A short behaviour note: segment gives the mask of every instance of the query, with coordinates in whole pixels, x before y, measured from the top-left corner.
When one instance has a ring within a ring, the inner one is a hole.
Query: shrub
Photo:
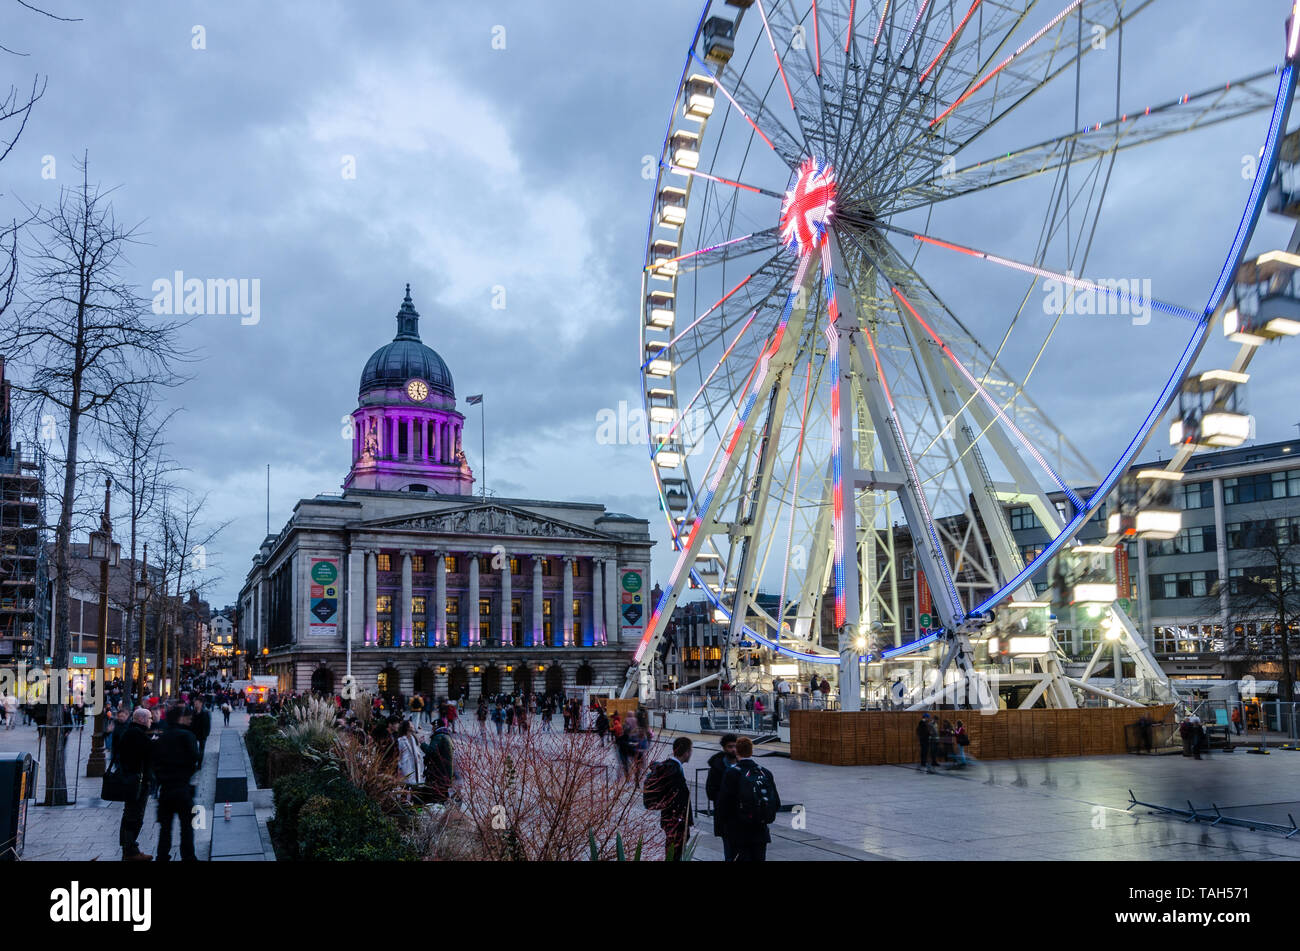
[[[411,849],[403,841],[396,823],[384,817],[374,805],[357,794],[335,799],[328,795],[317,795],[306,801],[297,820],[298,856],[304,861],[408,861],[415,857]]]
[[[355,790],[333,776],[318,771],[304,771],[281,778],[274,783],[274,795],[275,814],[270,829],[280,857],[287,859],[298,859],[298,824],[300,812],[309,800],[317,796],[359,796]]]
[[[279,725],[274,717],[259,714],[250,719],[248,728],[244,736],[246,747],[253,767],[255,779],[260,787],[265,787],[271,784],[267,774],[267,761],[268,745],[273,737],[278,733]]]

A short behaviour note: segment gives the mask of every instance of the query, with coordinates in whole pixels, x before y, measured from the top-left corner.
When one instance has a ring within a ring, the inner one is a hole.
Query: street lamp
[[[137,653],[138,674],[136,695],[138,703],[143,703],[146,677],[146,668],[145,645],[147,604],[151,597],[152,590],[147,578],[147,557],[148,545],[145,541],[144,546],[140,577],[135,583],[135,598],[140,607],[139,632],[139,647]]]
[[[109,568],[118,566],[120,555],[120,546],[112,540],[112,526],[110,517],[111,479],[106,479],[104,503],[99,531],[89,533],[89,557],[100,559],[100,578],[97,661],[101,671],[107,670],[108,600]],[[91,751],[87,763],[87,778],[100,777],[105,774],[105,740],[107,715],[102,694],[95,698],[100,708],[95,716]]]

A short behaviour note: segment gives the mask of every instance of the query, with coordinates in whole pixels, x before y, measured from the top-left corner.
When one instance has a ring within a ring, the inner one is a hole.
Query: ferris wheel
[[[641,694],[651,693],[649,662],[682,593],[698,587],[728,625],[731,643],[755,643],[802,663],[836,665],[843,709],[858,709],[861,660],[900,656],[935,640],[945,645],[945,662],[969,666],[995,609],[1040,605],[1032,579],[1048,560],[1074,550],[1078,532],[1101,508],[1180,392],[1232,285],[1264,203],[1293,94],[1296,16],[1273,61],[1245,75],[1204,80],[1204,63],[1189,61],[1184,76],[1153,75],[1135,65],[1185,12],[1186,0],[708,0],[694,29],[663,142],[646,239],[640,329],[640,364],[651,464],[675,551],[672,575],[637,647]],[[1160,209],[1175,195],[1186,205],[1207,186],[1202,168],[1169,159],[1174,141],[1187,141],[1232,122],[1260,153],[1248,193],[1228,214],[1208,208],[1196,224],[1224,250],[1192,301],[1153,293],[1148,275],[1161,256]],[[1052,539],[1037,552],[1019,546],[1006,511],[1014,504],[1030,514]],[[929,624],[904,617],[897,592],[913,571],[927,593]],[[1099,389],[1125,399],[1081,404],[1060,382],[1090,366]],[[1106,354],[1144,353],[1145,378],[1105,381]],[[1095,428],[1102,418],[1122,451],[1085,451],[1076,431]],[[1111,607],[1135,655],[1160,674],[1121,608]],[[1054,704],[1074,705],[1067,688],[1045,675],[1042,689]],[[1135,186],[1163,156],[1161,182],[1134,198]],[[1084,569],[1098,552],[1079,548]]]

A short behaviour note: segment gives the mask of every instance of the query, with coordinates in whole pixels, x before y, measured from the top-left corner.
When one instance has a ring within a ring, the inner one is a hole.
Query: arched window
[[[588,662],[584,661],[578,668],[575,675],[575,683],[579,686],[591,686],[594,682],[594,670]]]
[[[380,694],[385,694],[396,695],[400,690],[400,675],[397,669],[390,664],[380,671],[377,678],[377,687]]]
[[[482,669],[480,684],[480,696],[491,698],[501,693],[501,670],[494,664],[490,664]]]
[[[311,691],[322,696],[330,697],[334,696],[334,676],[331,670],[326,666],[320,666],[313,671],[311,677]]]
[[[459,700],[469,696],[469,669],[459,665],[449,670],[448,693],[448,699],[455,699]]]
[[[546,675],[546,688],[548,693],[562,693],[564,685],[564,672],[562,666],[558,664],[553,664],[547,668]]]

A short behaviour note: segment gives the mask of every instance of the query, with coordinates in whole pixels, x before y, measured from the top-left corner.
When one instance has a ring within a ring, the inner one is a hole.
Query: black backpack
[[[654,764],[648,773],[644,782],[643,791],[643,802],[646,809],[654,811],[661,811],[669,806],[671,802],[671,783],[673,766],[667,759]]]
[[[764,768],[755,765],[740,772],[739,793],[739,803],[736,815],[740,822],[749,825],[768,825],[775,821],[777,812],[776,803],[776,795],[771,774]]]

